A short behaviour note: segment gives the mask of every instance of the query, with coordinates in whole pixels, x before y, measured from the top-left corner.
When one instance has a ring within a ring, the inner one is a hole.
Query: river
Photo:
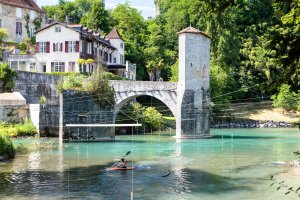
[[[66,143],[61,151],[57,149],[43,150],[33,152],[28,155],[19,155],[11,162],[0,164],[0,199],[6,200],[11,199],[34,199],[38,200],[47,199],[77,199],[130,200],[133,191],[133,199],[142,200],[158,200],[162,199],[171,200],[192,199],[190,200],[207,199],[226,200],[241,199],[246,200],[261,199],[299,199],[299,194],[292,193],[285,195],[288,189],[283,187],[278,190],[278,183],[272,186],[271,175],[277,182],[283,181],[290,187],[296,188],[300,186],[299,178],[292,174],[289,167],[272,164],[278,161],[286,162],[298,159],[292,152],[300,149],[300,129],[212,129],[211,133],[213,137],[209,139],[176,141],[170,134],[158,135],[116,136],[116,142],[96,143]],[[126,158],[130,165],[137,167],[132,171],[104,171],[106,167],[110,166],[128,152],[132,151]],[[21,141],[15,139],[15,144]]]

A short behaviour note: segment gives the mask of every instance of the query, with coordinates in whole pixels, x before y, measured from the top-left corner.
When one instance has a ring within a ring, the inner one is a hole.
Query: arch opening
[[[132,95],[134,96],[127,97],[122,100],[116,102],[115,115],[115,123],[122,124],[137,123],[141,123],[144,125],[139,128],[134,128],[134,134],[145,134],[149,133],[153,131],[164,131],[173,132],[176,128],[176,114],[174,114],[176,107],[174,104],[171,108],[169,104],[172,102],[163,101],[156,97],[149,95]],[[132,134],[132,127],[126,128],[116,128],[116,135],[128,134]],[[160,126],[155,126],[155,122],[157,118],[162,120]],[[144,120],[149,118],[149,113],[153,121],[150,123]],[[159,115],[156,115],[158,111]]]

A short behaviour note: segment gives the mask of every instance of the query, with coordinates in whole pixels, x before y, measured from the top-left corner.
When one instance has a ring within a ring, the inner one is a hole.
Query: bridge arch
[[[150,96],[155,98],[159,100],[167,106],[176,119],[177,115],[177,83],[165,82],[155,82],[135,81],[110,81],[111,85],[113,86],[116,93],[115,100],[116,98],[115,114],[115,118],[119,112],[124,105],[132,100],[137,97],[142,96]]]

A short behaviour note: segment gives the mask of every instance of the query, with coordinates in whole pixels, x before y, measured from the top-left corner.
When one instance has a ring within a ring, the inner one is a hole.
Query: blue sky
[[[124,3],[127,1],[129,2],[131,6],[136,8],[141,11],[144,18],[146,18],[150,16],[154,17],[155,15],[155,11],[154,0],[105,0],[106,7],[107,9],[111,9],[115,7],[116,5],[120,3]],[[58,0],[37,0],[37,4],[40,6],[49,5],[54,5],[58,3]]]

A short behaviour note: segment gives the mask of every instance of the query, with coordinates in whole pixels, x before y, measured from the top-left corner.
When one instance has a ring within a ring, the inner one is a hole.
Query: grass
[[[15,124],[0,122],[0,136],[5,137],[21,137],[34,136],[38,133],[36,128],[31,121],[26,119],[23,123]]]
[[[6,137],[1,137],[0,135],[0,156],[4,157],[5,158],[13,158],[15,155],[15,149],[13,145],[11,140],[10,139]]]

